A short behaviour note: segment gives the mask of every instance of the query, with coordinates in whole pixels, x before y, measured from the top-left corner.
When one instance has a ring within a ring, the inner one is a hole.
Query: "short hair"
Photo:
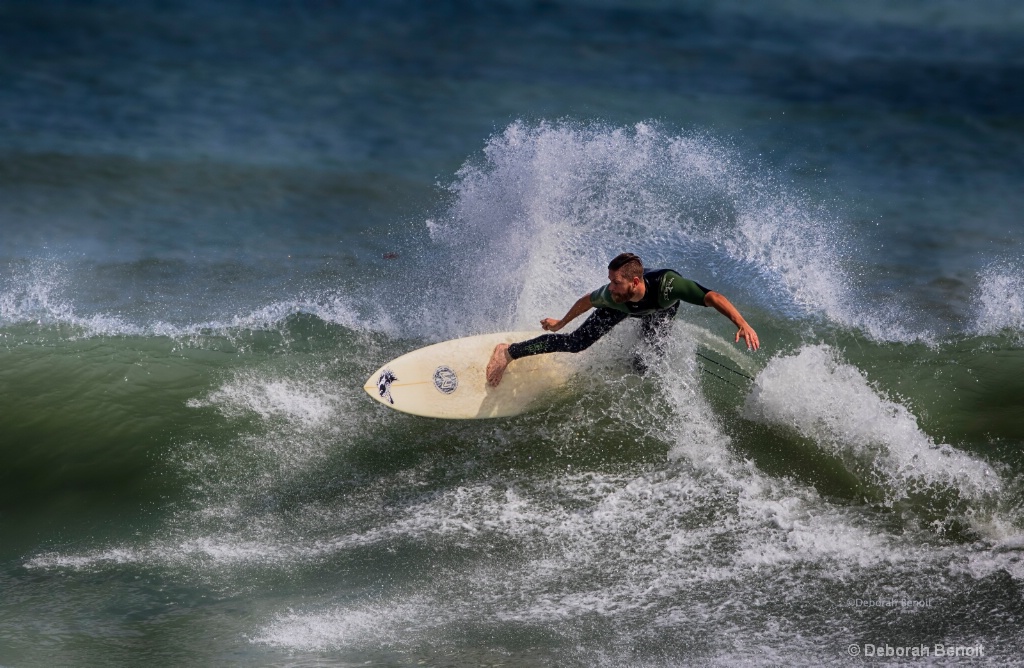
[[[643,275],[644,269],[642,261],[636,254],[626,252],[620,254],[611,260],[607,268],[611,271],[620,271],[625,278],[632,279]]]

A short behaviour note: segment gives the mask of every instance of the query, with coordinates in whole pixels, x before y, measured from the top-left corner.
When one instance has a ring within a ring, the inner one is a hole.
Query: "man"
[[[488,385],[498,386],[507,367],[513,360],[532,355],[553,352],[579,352],[587,348],[627,317],[640,317],[642,336],[657,348],[668,332],[681,300],[697,305],[713,307],[737,325],[736,342],[743,338],[749,350],[759,349],[758,336],[733,305],[723,296],[679,275],[674,271],[665,269],[645,272],[640,258],[632,253],[621,253],[608,264],[608,285],[580,298],[562,319],[545,318],[540,323],[545,331],[557,332],[574,319],[592,308],[598,309],[579,328],[567,335],[548,334],[523,342],[495,346],[486,371]],[[636,363],[642,372],[646,365],[638,358]]]

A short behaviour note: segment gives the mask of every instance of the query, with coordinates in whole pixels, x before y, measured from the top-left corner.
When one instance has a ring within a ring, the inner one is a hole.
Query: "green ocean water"
[[[1020,665],[1024,401],[1021,221],[1021,15],[1012,3],[741,4],[572,2],[345,3],[308,1],[288,3],[0,3],[0,226],[0,665],[637,666]],[[485,332],[534,328],[604,282],[607,260],[626,249],[728,295],[760,334],[759,353],[733,343],[733,327],[712,309],[681,308],[666,351],[643,377],[631,370],[638,332],[627,322],[580,356],[567,392],[521,417],[441,422],[392,412],[364,395],[363,381],[386,361],[428,343]]]

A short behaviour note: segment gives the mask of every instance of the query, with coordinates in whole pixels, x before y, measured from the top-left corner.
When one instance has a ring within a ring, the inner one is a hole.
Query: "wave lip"
[[[5,285],[0,293],[0,327],[27,323],[44,324],[65,324],[96,334],[122,334],[135,335],[141,333],[140,329],[129,324],[119,317],[105,314],[83,316],[78,313],[73,302],[62,295],[67,289],[68,279],[64,267],[58,264],[46,264],[37,262],[32,264],[24,275],[17,275]]]
[[[809,438],[845,463],[864,483],[881,489],[888,505],[921,493],[949,493],[968,502],[992,502],[1001,490],[1001,479],[987,463],[934,440],[921,430],[916,419],[906,407],[880,395],[857,368],[843,362],[830,346],[820,344],[805,347],[796,354],[774,358],[758,376],[744,407],[745,417],[763,423],[788,427]]]

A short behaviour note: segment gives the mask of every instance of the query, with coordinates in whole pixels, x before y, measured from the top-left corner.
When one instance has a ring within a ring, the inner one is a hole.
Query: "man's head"
[[[622,303],[642,297],[641,291],[643,284],[643,264],[639,257],[631,253],[622,253],[611,260],[608,266],[609,291],[613,300],[617,303]]]

